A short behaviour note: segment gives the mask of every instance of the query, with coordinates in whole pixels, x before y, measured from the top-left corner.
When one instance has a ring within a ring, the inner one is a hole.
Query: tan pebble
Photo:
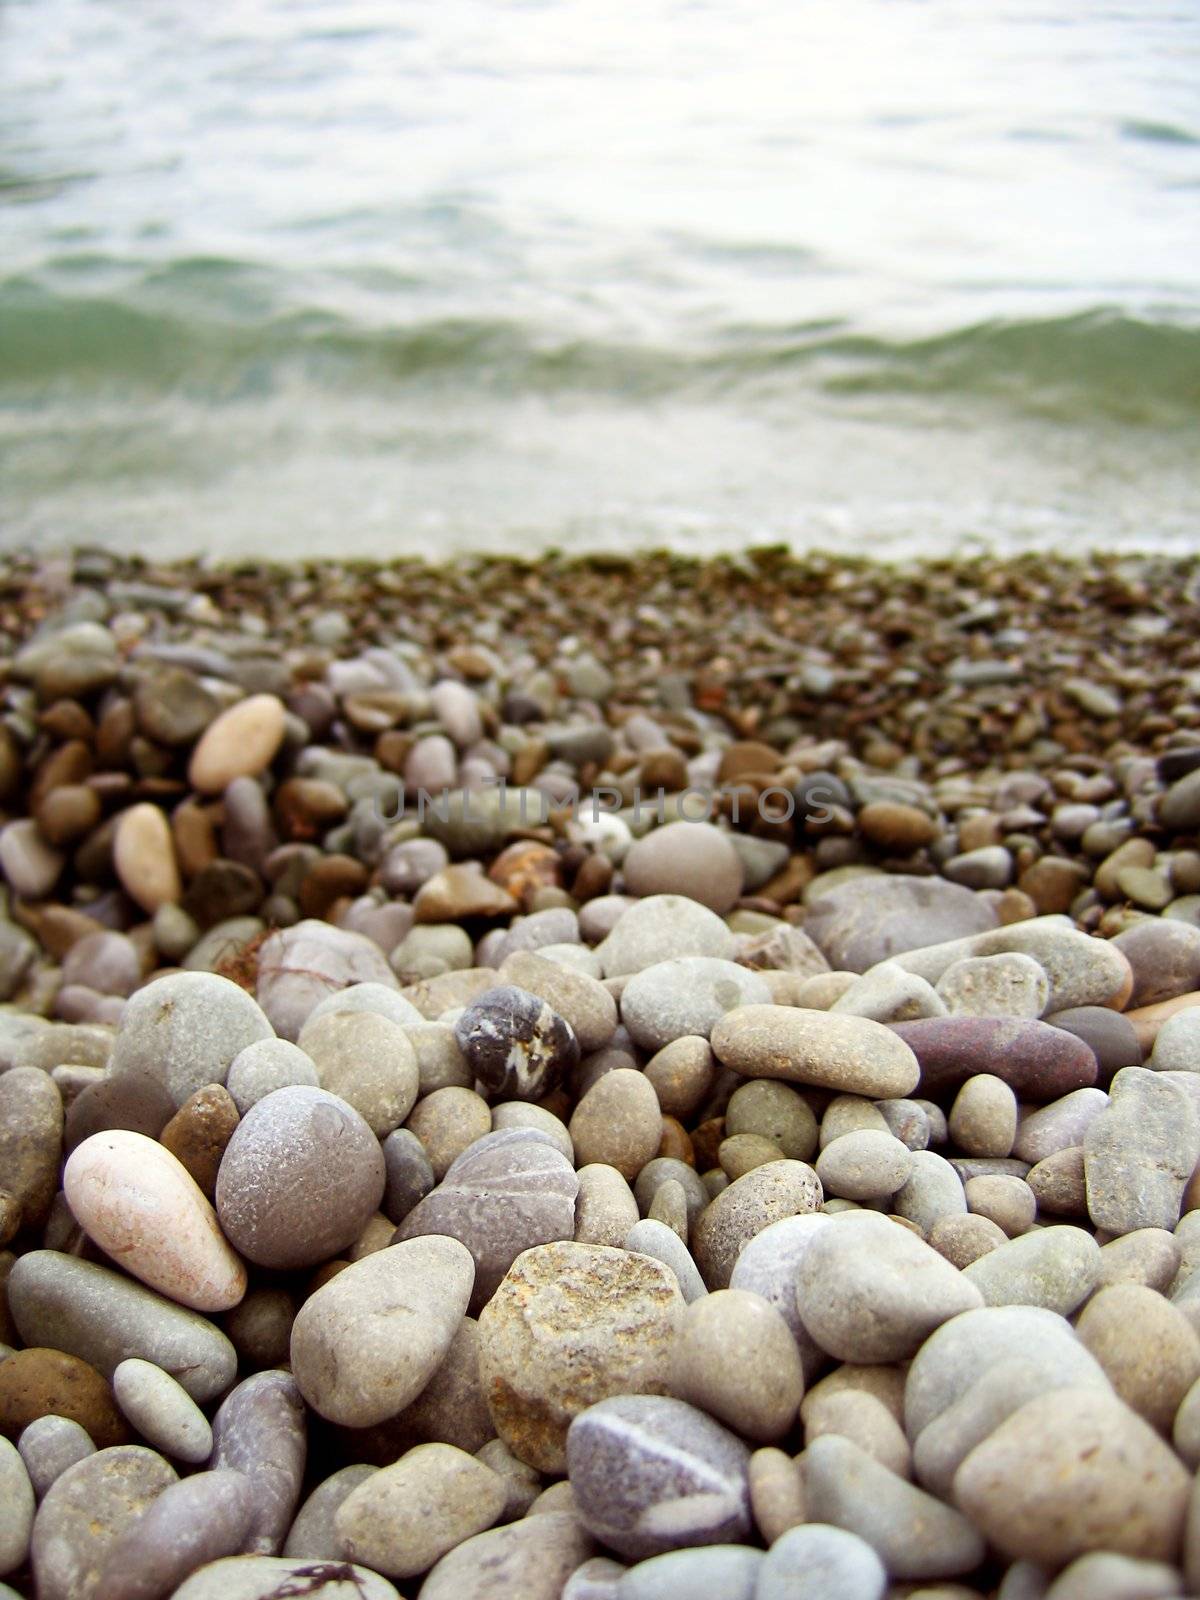
[[[237,776],[258,776],[270,765],[283,739],[285,723],[285,708],[277,696],[270,694],[256,694],[236,703],[220,715],[208,726],[193,750],[188,771],[188,779],[193,788],[205,794],[220,794]]]
[[[755,1522],[764,1541],[769,1545],[790,1528],[797,1526],[806,1520],[801,1476],[796,1464],[782,1449],[765,1447],[754,1452],[750,1459],[748,1470],[751,1506]]]
[[[1036,1219],[1037,1201],[1029,1185],[1021,1178],[1007,1174],[985,1174],[968,1179],[964,1186],[969,1211],[988,1218],[1001,1228],[1008,1238],[1015,1238],[1028,1232]]]
[[[891,1365],[869,1364],[842,1364],[829,1373],[810,1389],[801,1404],[800,1413],[802,1422],[806,1425],[813,1408],[821,1403],[824,1397],[847,1390],[864,1392],[880,1400],[901,1425],[904,1420],[905,1375],[903,1369]]]
[[[692,1302],[686,1309],[676,1335],[671,1373],[671,1392],[738,1430],[745,1438],[765,1444],[780,1439],[791,1427],[804,1391],[804,1380],[798,1346],[780,1311],[760,1296],[747,1290],[722,1289]]]
[[[395,1232],[395,1225],[381,1213],[377,1212],[368,1222],[356,1240],[349,1246],[347,1254],[350,1261],[355,1262],[388,1246]]]
[[[629,1184],[615,1167],[602,1163],[589,1163],[578,1170],[579,1189],[575,1204],[575,1242],[621,1248],[629,1231],[639,1220],[639,1209]]]
[[[183,893],[170,826],[163,812],[155,805],[145,802],[129,807],[117,820],[113,841],[113,864],[122,886],[134,901],[148,914],[153,914],[160,906],[177,902]]]
[[[1003,1158],[1010,1155],[1016,1135],[1018,1116],[1017,1099],[1010,1085],[992,1074],[981,1073],[967,1080],[957,1094],[948,1119],[950,1136],[955,1145],[970,1157]]]
[[[418,1102],[411,1112],[406,1125],[422,1143],[439,1183],[455,1159],[473,1142],[491,1130],[492,1122],[491,1111],[486,1101],[472,1090],[456,1087],[446,1087],[435,1091]]]
[[[868,1454],[902,1478],[910,1479],[912,1475],[911,1451],[903,1430],[890,1408],[876,1396],[865,1390],[846,1388],[819,1395],[806,1409],[804,1420],[806,1446],[824,1434],[833,1433],[849,1438]]]
[[[1200,1374],[1200,1337],[1184,1314],[1155,1290],[1132,1282],[1105,1287],[1092,1297],[1077,1320],[1076,1333],[1105,1371],[1119,1396],[1162,1433],[1169,1431],[1181,1401]]]
[[[646,1163],[657,1155],[662,1138],[662,1116],[654,1089],[640,1071],[619,1067],[603,1075],[581,1099],[569,1123],[569,1131],[580,1164],[596,1162],[611,1164],[626,1178],[632,1180]]]
[[[784,1153],[775,1142],[756,1134],[742,1133],[729,1136],[721,1142],[718,1151],[719,1164],[732,1182],[759,1166],[767,1163],[784,1159]]]
[[[1003,1230],[989,1218],[979,1214],[960,1214],[941,1218],[931,1227],[928,1243],[960,1270],[1006,1242],[1007,1237]]]
[[[213,1208],[182,1164],[160,1144],[138,1133],[113,1129],[85,1139],[68,1158],[63,1176],[64,1187],[72,1212],[89,1237],[133,1275],[179,1304],[204,1312],[228,1310],[240,1301],[246,1290],[246,1269],[222,1234]]]
[[[1138,1229],[1102,1245],[1097,1289],[1121,1282],[1137,1282],[1165,1293],[1177,1273],[1182,1256],[1181,1244],[1168,1230],[1155,1228]]]
[[[226,1148],[239,1123],[237,1105],[223,1084],[211,1084],[194,1091],[161,1131],[160,1141],[181,1163],[206,1196],[212,1198],[220,1165]]]

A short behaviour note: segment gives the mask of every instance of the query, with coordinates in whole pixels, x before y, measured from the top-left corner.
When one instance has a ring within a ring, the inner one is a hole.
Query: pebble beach
[[[98,549],[0,559],[0,1600],[694,1600],[1196,1600],[1200,1567],[1200,559],[1150,555],[871,562],[764,547],[701,562],[676,554],[379,563],[150,563]]]

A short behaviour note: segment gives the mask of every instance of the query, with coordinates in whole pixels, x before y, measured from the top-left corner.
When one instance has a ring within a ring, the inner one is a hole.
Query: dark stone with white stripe
[[[579,1045],[571,1026],[540,998],[512,985],[501,985],[483,992],[464,1012],[455,1025],[455,1039],[476,1076],[497,1098],[535,1100],[551,1092],[579,1062]]]

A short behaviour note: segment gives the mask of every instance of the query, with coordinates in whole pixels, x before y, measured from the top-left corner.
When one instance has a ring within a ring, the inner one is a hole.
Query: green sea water
[[[159,0],[0,0],[0,545],[101,543],[157,555],[449,555],[459,550],[626,549],[664,542],[699,553],[767,539],[882,556],[1098,545],[1186,551],[1200,544],[1200,13],[1195,1],[942,0],[447,0],[439,6],[363,0],[244,0],[202,8]]]

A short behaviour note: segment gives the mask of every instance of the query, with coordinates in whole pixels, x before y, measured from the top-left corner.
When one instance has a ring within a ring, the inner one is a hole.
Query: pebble
[[[300,1391],[290,1372],[276,1370],[254,1374],[236,1385],[226,1396],[212,1421],[213,1449],[210,1465],[244,1474],[249,1483],[252,1517],[243,1550],[249,1554],[278,1555],[293,1518],[304,1476],[307,1452],[307,1417]]]
[[[961,1270],[1005,1241],[1005,1234],[996,1224],[985,1217],[973,1214],[945,1216],[933,1225],[928,1234],[928,1243],[955,1266]]]
[[[306,919],[272,933],[258,949],[255,996],[276,1034],[293,1042],[317,1005],[340,991],[366,982],[395,990],[399,983],[384,954],[370,938],[314,919]]]
[[[781,1449],[766,1447],[755,1451],[751,1456],[748,1473],[754,1525],[769,1547],[786,1531],[804,1522],[803,1490],[797,1464]]]
[[[712,910],[685,894],[654,894],[628,905],[597,949],[606,978],[634,974],[658,962],[683,957],[731,958],[735,940],[727,924]]]
[[[122,886],[133,901],[147,914],[152,915],[162,907],[178,903],[182,897],[183,889],[171,828],[162,810],[151,803],[143,802],[130,807],[117,818],[112,845],[113,867]]]
[[[1073,1090],[1096,1083],[1097,1062],[1089,1047],[1077,1037],[1037,1020],[986,1017],[952,1016],[896,1024],[893,1031],[910,1046],[920,1064],[920,1083],[924,1094],[939,1093],[981,1073],[999,1077],[1023,1100],[1042,1101],[1055,1100]]]
[[[1125,1282],[1141,1283],[1162,1293],[1169,1287],[1179,1268],[1182,1252],[1179,1242],[1166,1230],[1150,1228],[1119,1236],[1102,1246],[1098,1287]]]
[[[965,1179],[964,1192],[970,1211],[984,1216],[999,1226],[1009,1239],[1027,1233],[1034,1225],[1038,1209],[1037,1197],[1031,1186],[1021,1177],[1008,1173],[985,1173]]]
[[[207,727],[192,751],[188,768],[188,780],[192,788],[204,794],[219,794],[238,777],[256,777],[270,766],[284,738],[285,726],[285,707],[274,694],[256,694],[239,701],[216,717]]]
[[[13,892],[23,900],[40,900],[51,894],[65,864],[65,856],[46,842],[33,819],[18,819],[0,828],[0,866]]]
[[[917,1086],[921,1071],[911,1049],[891,1029],[867,1019],[765,1004],[747,1004],[715,1024],[710,1038],[714,1053],[723,1064],[746,1077],[777,1079],[876,1098],[906,1096]],[[940,1019],[932,1023],[906,1024],[906,1028],[935,1026]]]
[[[601,1246],[562,1242],[536,1246],[519,1257],[479,1317],[480,1379],[497,1432],[517,1457],[542,1471],[562,1472],[566,1464],[566,1437],[572,1418],[597,1401],[614,1394],[664,1393],[669,1389],[673,1344],[685,1306],[674,1272],[655,1259]]]
[[[31,1546],[31,1558],[39,1600],[91,1600],[99,1585],[111,1549],[152,1507],[154,1501],[178,1479],[160,1455],[141,1446],[121,1446],[99,1451],[66,1470],[48,1490],[35,1516]]]
[[[900,1423],[884,1401],[866,1390],[848,1388],[822,1393],[818,1391],[803,1409],[803,1415],[806,1445],[827,1434],[835,1434],[850,1439],[874,1459],[905,1480],[912,1478],[912,1453]]]
[[[1104,1369],[1119,1397],[1160,1432],[1168,1435],[1182,1400],[1200,1375],[1200,1336],[1186,1316],[1155,1290],[1132,1282],[1103,1287],[1086,1303],[1075,1326],[1079,1337]]]
[[[208,1312],[228,1310],[244,1297],[247,1282],[245,1267],[223,1235],[211,1205],[178,1160],[160,1144],[136,1132],[116,1130],[95,1134],[81,1143],[67,1160],[62,1183],[73,1214],[90,1238],[134,1276],[181,1305]]]
[[[620,1018],[637,1044],[647,1051],[656,1051],[683,1036],[709,1037],[716,1023],[740,1006],[771,1003],[771,990],[764,977],[730,961],[707,957],[681,957],[648,965],[628,979],[621,994]]]
[[[537,1100],[554,1089],[579,1061],[579,1045],[571,1026],[542,999],[510,984],[488,989],[466,1008],[454,1025],[455,1040],[477,1078],[499,1098]]]
[[[419,1088],[419,1072],[415,1051],[403,1029],[385,1016],[367,1011],[336,1012],[306,1023],[299,1036],[298,1046],[314,1065],[321,1088],[355,1108],[377,1139],[383,1139],[405,1121],[415,1104]]]
[[[786,1321],[769,1302],[749,1290],[725,1289],[695,1300],[684,1314],[676,1336],[670,1379],[670,1392],[728,1425],[748,1440],[767,1444],[784,1436],[794,1422],[805,1385],[799,1352]]]
[[[1045,1215],[1084,1218],[1087,1214],[1087,1206],[1084,1155],[1082,1145],[1058,1152],[1031,1168],[1026,1180],[1039,1212]]]
[[[732,1270],[743,1248],[758,1233],[781,1218],[818,1210],[824,1197],[820,1182],[812,1168],[801,1162],[782,1160],[760,1166],[730,1184],[710,1202],[693,1229],[692,1246],[694,1258],[709,1289],[729,1288]]]
[[[406,1240],[372,1254],[347,1267],[306,1299],[292,1326],[291,1363],[297,1385],[308,1404],[324,1418],[352,1427],[365,1427],[397,1414],[419,1394],[446,1354],[468,1307],[474,1276],[472,1257],[458,1240],[433,1236]],[[398,1325],[406,1329],[403,1343],[390,1336]]]
[[[730,911],[743,891],[744,873],[742,861],[728,834],[709,823],[680,820],[657,828],[633,845],[623,860],[623,873],[628,892],[640,896],[679,894],[688,896],[721,916]]]
[[[0,1438],[0,1577],[7,1575],[24,1564],[28,1551],[35,1510],[34,1490],[22,1456],[8,1439]]]
[[[208,1461],[213,1445],[212,1430],[207,1418],[183,1388],[160,1368],[137,1357],[120,1362],[112,1376],[113,1393],[121,1410],[143,1439],[166,1456],[194,1465]]]
[[[508,1495],[499,1474],[466,1452],[444,1443],[429,1443],[410,1450],[399,1460],[377,1472],[353,1489],[335,1513],[335,1528],[349,1558],[395,1579],[411,1577],[428,1570],[444,1555],[466,1539],[491,1527],[501,1515]]]
[[[1179,1573],[1174,1567],[1162,1562],[1147,1562],[1098,1550],[1079,1558],[1064,1569],[1046,1592],[1047,1600],[1167,1600],[1178,1593]]]
[[[1044,1227],[1004,1243],[964,1269],[962,1276],[978,1290],[987,1306],[1023,1305],[1040,1307],[1067,1316],[1079,1307],[1095,1285],[1099,1271],[1099,1247],[1090,1233],[1076,1227],[1061,1225]]]
[[[652,1086],[641,1072],[620,1067],[601,1076],[579,1101],[567,1128],[580,1164],[603,1163],[610,1165],[631,1181],[658,1152],[663,1132],[662,1114]]]
[[[318,1595],[321,1600],[399,1600],[398,1590],[383,1577],[365,1568],[340,1561],[328,1563],[258,1556],[234,1556],[211,1562],[191,1575],[174,1593],[170,1600],[280,1600],[285,1594]]]
[[[79,1422],[68,1417],[51,1413],[36,1418],[24,1427],[18,1439],[18,1449],[26,1468],[37,1498],[41,1499],[54,1481],[68,1468],[94,1452],[96,1447],[90,1435]]]
[[[992,1016],[1032,1019],[1041,1017],[1050,999],[1049,981],[1042,967],[1029,956],[1015,951],[996,955],[970,958],[950,964],[937,981],[936,992],[952,1015]]]
[[[580,1180],[572,1165],[545,1134],[533,1129],[496,1130],[473,1142],[448,1167],[440,1184],[408,1212],[396,1234],[400,1240],[440,1234],[459,1240],[471,1254],[475,1272],[470,1307],[473,1316],[491,1299],[514,1261],[524,1250],[573,1237]]]
[[[626,1235],[640,1220],[637,1202],[627,1182],[615,1167],[602,1163],[591,1163],[579,1168],[578,1175],[579,1191],[575,1208],[574,1242],[623,1248]],[[655,1205],[672,1189],[678,1192],[683,1231],[686,1236],[686,1199],[681,1187],[672,1180],[660,1188],[656,1196]]]
[[[955,1168],[933,1150],[913,1151],[909,1177],[892,1198],[891,1209],[893,1214],[914,1224],[926,1238],[938,1223],[946,1219],[966,1212],[967,1205],[963,1184]]]
[[[626,1394],[600,1401],[574,1418],[567,1437],[567,1465],[580,1516],[595,1538],[635,1562],[677,1548],[743,1542],[750,1530],[748,1472],[749,1452],[739,1438],[692,1406],[673,1398]]]
[[[674,1273],[685,1302],[689,1304],[707,1294],[707,1290],[686,1245],[672,1229],[658,1220],[648,1218],[635,1223],[621,1243],[625,1250],[647,1255],[666,1266]]]
[[[941,944],[994,928],[996,915],[985,901],[967,889],[939,878],[886,877],[874,875],[845,882],[809,901],[805,930],[816,942],[834,969],[862,973],[886,959],[921,946]]]
[[[1012,1155],[1032,1163],[1037,1163],[1063,1150],[1082,1146],[1088,1128],[1092,1122],[1108,1105],[1108,1095],[1098,1088],[1084,1088],[1070,1093],[1042,1108],[1027,1112],[1021,1118],[1013,1144]]]
[[[743,1133],[754,1134],[770,1139],[788,1159],[809,1161],[816,1152],[818,1141],[817,1123],[813,1111],[801,1094],[789,1085],[772,1079],[757,1079],[739,1085],[730,1097],[725,1116],[725,1131],[731,1136]],[[649,1064],[645,1072],[650,1076]]]
[[[782,1314],[800,1350],[806,1373],[810,1379],[826,1359],[801,1319],[796,1290],[796,1282],[800,1264],[817,1232],[829,1224],[829,1216],[821,1211],[802,1215],[786,1216],[757,1232],[743,1247],[737,1257],[730,1276],[730,1287],[755,1292]]]
[[[1155,1071],[1185,1071],[1200,1072],[1200,1010],[1184,1010],[1165,1020],[1156,1036],[1148,1065]]]
[[[815,1169],[826,1195],[861,1201],[885,1200],[903,1187],[911,1172],[912,1152],[890,1133],[867,1128],[840,1135],[823,1148],[817,1160]]]
[[[763,1562],[762,1552],[744,1545],[711,1545],[702,1549],[672,1551],[638,1563],[624,1572],[615,1588],[616,1600],[689,1600],[700,1590],[711,1600],[755,1600],[756,1585]]]
[[[213,1323],[107,1268],[54,1251],[38,1249],[19,1258],[8,1277],[8,1301],[21,1338],[29,1345],[44,1343],[89,1362],[108,1377],[124,1359],[135,1356],[154,1363],[175,1378],[192,1398],[202,1404],[226,1390],[236,1370],[236,1354],[228,1339]]]
[[[328,1260],[356,1239],[383,1198],[386,1176],[383,1153],[369,1126],[351,1105],[322,1089],[300,1086],[276,1090],[252,1106],[239,1123],[225,1150],[216,1182],[216,1210],[222,1229],[238,1252],[256,1265],[274,1268],[298,1268]]]
[[[969,1156],[1006,1158],[1012,1151],[1018,1124],[1018,1102],[1013,1090],[1004,1080],[991,1074],[981,1073],[966,1080],[956,1095],[948,1120],[949,1133],[954,1143]]]
[[[842,1528],[815,1521],[786,1531],[770,1545],[759,1572],[753,1600],[832,1600],[882,1600],[887,1586],[887,1571],[870,1543]]]
[[[820,1347],[840,1360],[867,1363],[896,1361],[910,1358],[933,1330],[952,1317],[982,1305],[982,1296],[938,1252],[892,1220],[867,1213],[848,1213],[817,1232],[800,1258],[794,1281],[801,1321]]]
[[[211,1084],[224,1084],[230,1064],[241,1050],[255,1041],[272,1037],[272,1026],[253,999],[235,983],[211,973],[181,972],[154,979],[127,1000],[109,1064],[109,1074],[140,1073],[156,1077],[170,1092],[179,1107],[195,1092]]]
[[[197,1091],[187,1099],[161,1131],[159,1141],[184,1167],[206,1198],[213,1199],[220,1165],[229,1142],[239,1122],[236,1104],[223,1085],[213,1084]]]
[[[439,1181],[444,1178],[453,1162],[471,1145],[492,1130],[492,1116],[486,1100],[471,1090],[454,1085],[436,1090],[420,1099],[411,1114],[407,1126],[418,1138],[426,1153],[435,1176]]]
[[[1152,1005],[1200,988],[1200,929],[1182,921],[1160,917],[1152,917],[1138,922],[1117,935],[1112,941],[1113,945],[1130,963],[1134,974],[1133,990],[1129,1000],[1129,1009]]]
[[[488,1600],[559,1600],[569,1575],[593,1554],[594,1544],[574,1513],[550,1512],[475,1535],[441,1558],[426,1578],[421,1590],[421,1600],[461,1600],[465,1596],[486,1596]]]
[[[0,1364],[0,1428],[15,1440],[29,1423],[45,1415],[60,1415],[82,1425],[98,1446],[104,1447],[126,1442],[128,1433],[104,1376],[82,1358],[57,1349],[32,1346],[9,1354]]]
[[[1200,1115],[1193,1100],[1180,1086],[1152,1070],[1134,1067],[1122,1069],[1112,1081],[1107,1106],[1090,1122],[1083,1139],[1088,1211],[1093,1223],[1115,1235],[1147,1227],[1174,1228],[1180,1217],[1184,1188],[1200,1160]]]
[[[1027,1558],[1053,1570],[1093,1549],[1170,1562],[1179,1549],[1191,1481],[1184,1467],[1150,1426],[1115,1397],[1093,1388],[1059,1388],[1021,1406],[966,1457],[954,1478],[954,1498],[991,1543],[1011,1559]]]
[[[497,1132],[518,1129],[534,1130],[546,1134],[554,1146],[566,1159],[574,1164],[575,1152],[568,1130],[560,1118],[550,1111],[531,1102],[512,1101],[499,1103],[492,1108],[492,1129]]]
[[[33,1066],[12,1068],[0,1075],[0,1182],[17,1210],[20,1226],[35,1227],[45,1222],[56,1190],[64,1124],[62,1098],[56,1085],[46,1072]]]
[[[394,1130],[382,1143],[386,1177],[384,1195],[381,1205],[382,1212],[396,1225],[402,1223],[417,1203],[430,1193],[435,1183],[434,1172],[421,1142],[409,1128]]]
[[[286,1040],[273,1038],[256,1041],[237,1054],[230,1066],[225,1086],[242,1116],[255,1104],[276,1089],[298,1086],[319,1087],[319,1081],[316,1068],[310,1056]]]
[[[355,1463],[332,1473],[314,1488],[299,1510],[288,1533],[283,1552],[286,1557],[311,1561],[339,1562],[348,1558],[344,1543],[336,1528],[337,1512],[348,1496],[381,1469],[367,1463]]]
[[[62,979],[64,987],[81,985],[106,995],[127,997],[142,981],[141,961],[134,942],[120,933],[106,931],[85,935],[72,945],[63,960]]]
[[[908,972],[896,962],[883,961],[853,981],[829,1008],[832,1012],[865,1017],[878,1022],[885,1023],[946,1014],[946,1006],[926,980]]]
[[[500,967],[499,976],[508,983],[542,1000],[571,1027],[582,1052],[588,1053],[606,1046],[616,1028],[618,1019],[616,1002],[602,983],[583,972],[573,970],[539,952],[519,950],[508,955]]]
[[[239,1472],[217,1470],[198,1474],[166,1487],[137,1519],[129,1524],[107,1550],[90,1600],[157,1600],[207,1563],[238,1553],[252,1522],[252,1484]]]

